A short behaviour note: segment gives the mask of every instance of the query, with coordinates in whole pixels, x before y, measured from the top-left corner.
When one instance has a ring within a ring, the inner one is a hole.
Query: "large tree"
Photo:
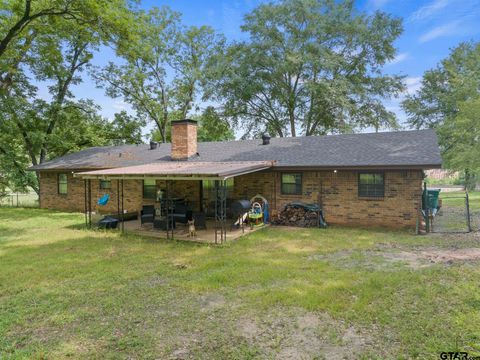
[[[201,90],[208,72],[206,68],[212,55],[219,47],[222,41],[210,27],[185,27],[181,25],[179,14],[171,11],[167,6],[162,8],[154,8],[146,13],[141,13],[138,18],[139,30],[138,41],[133,41],[126,43],[122,41],[117,44],[117,52],[126,60],[123,65],[111,63],[101,71],[95,73],[99,85],[104,86],[109,96],[123,98],[125,102],[129,103],[136,112],[138,117],[154,123],[159,133],[162,142],[167,141],[170,120],[186,118],[191,109],[195,109],[197,100],[201,97]]]
[[[445,166],[452,169],[464,171],[467,186],[474,184],[474,176],[480,172],[480,164],[477,159],[480,154],[480,119],[479,115],[480,105],[480,43],[463,43],[451,51],[448,58],[444,59],[436,68],[425,72],[420,90],[415,94],[408,96],[402,104],[408,116],[409,123],[416,128],[435,128],[438,134]]]
[[[38,191],[38,184],[33,174],[25,172],[26,167],[42,163],[50,158],[85,147],[103,143],[105,139],[100,139],[100,134],[107,134],[103,130],[108,124],[97,115],[97,107],[90,101],[76,100],[70,88],[82,81],[82,73],[92,58],[95,51],[103,44],[132,38],[128,30],[135,26],[129,0],[99,1],[88,0],[70,1],[65,0],[23,1],[8,0],[0,4],[0,110],[0,171],[7,179],[19,179],[17,183],[27,185]],[[48,85],[49,97],[39,96],[37,87],[38,81]]]
[[[198,140],[202,142],[209,141],[218,141],[233,140],[235,139],[235,135],[233,130],[229,123],[223,118],[221,117],[213,106],[208,106],[200,115],[192,117],[198,121]]]
[[[284,0],[279,2],[260,5],[246,16],[242,29],[249,36],[248,40],[231,45],[226,54],[217,59],[217,81],[212,83],[212,91],[224,105],[224,114],[232,119],[235,124],[244,124],[248,134],[266,130],[277,136],[295,136],[299,133],[310,135],[334,132],[350,131],[358,127],[397,127],[395,116],[384,107],[382,99],[397,95],[403,90],[402,77],[382,74],[382,66],[395,56],[394,42],[402,31],[401,21],[379,11],[370,16],[355,10],[353,1],[315,0]]]
[[[0,91],[7,91],[14,81],[15,75],[22,65],[29,62],[29,55],[36,42],[40,41],[53,34],[58,36],[59,28],[67,26],[73,32],[80,28],[88,28],[97,32],[105,43],[115,40],[130,38],[132,33],[128,28],[135,25],[132,19],[132,5],[133,1],[129,0],[4,0],[0,5]],[[47,52],[42,55],[46,58],[50,53]]]

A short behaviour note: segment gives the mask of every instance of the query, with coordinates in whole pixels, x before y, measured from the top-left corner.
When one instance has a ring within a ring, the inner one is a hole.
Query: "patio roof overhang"
[[[143,179],[148,178],[162,180],[224,180],[249,173],[256,172],[268,169],[274,165],[274,161],[243,161],[221,162],[205,162],[174,161],[170,162],[158,162],[141,165],[114,168],[76,173],[74,176],[84,179],[104,179],[108,180],[115,179]]]

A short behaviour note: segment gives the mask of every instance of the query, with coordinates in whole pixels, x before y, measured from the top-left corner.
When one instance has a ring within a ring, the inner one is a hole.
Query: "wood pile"
[[[318,212],[309,210],[298,206],[286,205],[284,209],[271,221],[275,225],[293,226],[300,227],[318,227]]]

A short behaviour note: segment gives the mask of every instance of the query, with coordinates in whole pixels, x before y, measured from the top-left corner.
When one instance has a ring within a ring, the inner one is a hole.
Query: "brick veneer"
[[[173,160],[184,160],[197,154],[197,125],[196,121],[190,120],[181,120],[179,121],[172,121],[171,136],[171,156]]]
[[[40,172],[40,205],[42,208],[63,210],[66,211],[78,211],[83,212],[85,207],[84,192],[84,180],[73,176],[71,172],[67,173],[67,195],[58,194],[58,186],[57,182],[58,176],[58,172]],[[92,198],[92,209],[103,214],[117,212],[117,180],[112,180],[110,189],[100,189],[100,182],[97,180],[91,180]],[[135,212],[142,208],[142,198],[143,186],[141,180],[124,180],[124,209],[130,212]],[[110,195],[110,200],[106,206],[101,206],[96,205],[99,198],[106,193]]]
[[[419,170],[414,171],[384,171],[385,181],[385,195],[382,199],[363,198],[358,196],[358,172],[354,171],[308,171],[302,172],[303,178],[302,195],[283,195],[280,190],[281,178],[281,172],[268,171],[249,174],[235,179],[234,198],[249,198],[258,193],[263,194],[267,199],[271,199],[272,209],[279,210],[287,203],[293,201],[303,201],[309,203],[321,203],[327,222],[333,224],[370,226],[375,225],[400,228],[405,227],[415,227],[418,208],[421,199],[423,172]]]
[[[407,171],[384,171],[385,179],[385,195],[382,199],[362,198],[358,196],[358,171],[303,171],[302,195],[283,195],[280,190],[281,172],[273,171],[264,171],[245,175],[235,178],[232,199],[249,199],[257,194],[261,194],[269,199],[273,212],[280,210],[287,202],[300,201],[322,204],[327,222],[333,224],[368,226],[374,225],[401,228],[406,227],[413,228],[416,222],[417,210],[421,199],[423,172],[419,170]],[[42,172],[40,176],[40,199],[41,207],[71,211],[84,211],[84,181],[68,175],[68,195],[57,195],[57,179],[58,173]],[[143,204],[153,203],[142,199],[142,180],[124,180],[124,208],[129,212],[139,211]],[[185,197],[195,205],[195,210],[198,210],[201,189],[200,181],[175,181],[172,191],[174,197]],[[97,199],[107,192],[112,196],[108,205],[97,209],[103,213],[116,212],[116,181],[112,181],[112,190],[100,190],[98,181],[92,181],[92,203],[96,204]],[[166,183],[157,180],[157,187],[164,188]]]

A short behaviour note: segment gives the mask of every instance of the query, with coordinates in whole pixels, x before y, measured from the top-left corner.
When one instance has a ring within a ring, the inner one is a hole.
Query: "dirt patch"
[[[445,250],[438,250],[422,251],[421,253],[423,257],[434,263],[450,263],[456,261],[471,261],[480,260],[480,248],[469,248],[465,249]]]
[[[403,263],[409,267],[413,269],[418,269],[430,266],[431,264],[426,262],[420,253],[411,252],[407,251],[400,251],[396,252],[384,252],[376,255],[380,255],[389,262],[399,262]]]
[[[388,264],[403,264],[413,269],[421,269],[432,265],[441,263],[446,264],[452,264],[458,262],[463,262],[480,261],[480,248],[443,249],[435,248],[428,248],[409,250],[402,250],[390,246],[385,249],[379,250],[369,250],[360,252],[346,251],[340,251],[332,254],[320,255],[309,255],[308,260],[323,260],[332,262],[338,266],[347,267],[361,267],[376,270],[384,270],[386,271],[394,269]]]
[[[386,253],[382,254],[387,260],[394,261],[399,261],[407,263],[411,268],[420,268],[439,263],[451,264],[455,262],[477,261],[480,260],[480,248],[468,248],[464,249],[434,249],[420,250],[416,252],[411,252],[405,251]]]
[[[200,306],[202,311],[211,311],[225,306],[226,302],[225,298],[221,295],[217,294],[207,294],[209,295],[202,296],[200,299]]]
[[[357,358],[364,354],[371,353],[374,349],[374,342],[369,332],[356,329],[340,320],[336,320],[324,313],[315,313],[297,309],[293,312],[286,313],[285,310],[276,310],[263,315],[260,319],[243,319],[238,322],[238,326],[241,336],[258,349],[261,358],[271,358],[283,360],[292,359],[344,359],[346,355],[350,358]]]

